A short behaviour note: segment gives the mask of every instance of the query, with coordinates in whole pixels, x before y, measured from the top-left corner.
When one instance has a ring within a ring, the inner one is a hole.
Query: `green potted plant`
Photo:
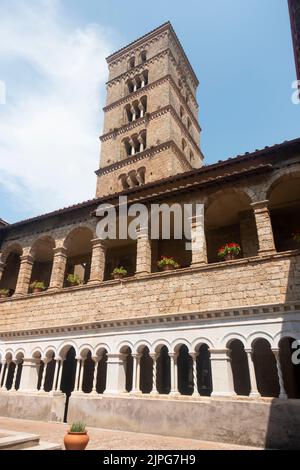
[[[128,274],[127,270],[124,267],[120,266],[122,267],[118,267],[114,268],[114,269],[111,274],[114,279],[120,279],[124,278]]]
[[[42,281],[35,281],[30,284],[31,291],[34,293],[38,293],[41,292],[46,289],[44,282]]]
[[[300,245],[300,231],[298,231],[292,234],[292,238],[296,243]]]
[[[157,267],[163,271],[168,271],[176,269],[180,267],[179,263],[176,261],[175,261],[173,257],[165,256],[163,255],[157,262]]]
[[[67,433],[64,437],[64,444],[66,450],[85,450],[86,447],[89,441],[89,436],[88,436],[85,423],[79,421],[73,423]]]
[[[241,248],[239,244],[235,242],[230,242],[232,243],[227,243],[223,246],[218,249],[218,256],[222,259],[226,261],[233,260],[240,254],[241,250]]]
[[[68,274],[67,277],[67,281],[70,287],[71,286],[77,286],[83,284],[83,280],[76,274]]]
[[[9,296],[9,289],[3,288],[1,289],[0,290],[0,298],[5,298]]]

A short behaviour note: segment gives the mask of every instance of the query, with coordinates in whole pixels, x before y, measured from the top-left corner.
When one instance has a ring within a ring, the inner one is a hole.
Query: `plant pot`
[[[68,287],[72,287],[79,286],[79,284],[75,283],[70,283],[68,280]]]
[[[113,279],[118,280],[122,279],[126,276],[124,274],[120,273],[117,273],[113,274]]]
[[[43,291],[45,289],[37,288],[33,288],[32,291],[34,293],[39,293]]]
[[[65,449],[68,450],[85,450],[86,447],[89,441],[89,437],[87,433],[88,432],[72,432],[68,431],[66,435],[64,437],[64,441]]]
[[[160,269],[163,271],[171,271],[177,269],[172,265],[163,265]]]
[[[224,260],[227,261],[233,260],[237,258],[237,255],[234,253],[229,253],[224,256]]]
[[[10,295],[8,294],[0,294],[0,299],[3,299],[8,297]]]

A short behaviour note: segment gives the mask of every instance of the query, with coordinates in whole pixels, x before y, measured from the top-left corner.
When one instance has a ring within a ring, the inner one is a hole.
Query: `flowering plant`
[[[231,243],[227,243],[223,246],[218,249],[218,256],[222,257],[220,258],[224,257],[229,254],[233,254],[237,255],[240,253],[241,249],[240,245],[238,243],[232,242]]]
[[[176,269],[179,268],[180,265],[175,261],[173,257],[161,256],[159,260],[157,261],[157,265],[160,269],[161,268],[165,266],[170,266]]]
[[[296,232],[292,234],[292,239],[298,243],[300,244],[300,231]]]
[[[30,284],[30,288],[32,289],[41,290],[39,291],[45,290],[45,285],[43,281],[35,281]]]
[[[9,289],[3,288],[1,289],[0,290],[0,296],[5,297],[7,297],[9,293]]]
[[[83,282],[81,278],[76,274],[68,274],[67,279],[68,283],[72,285],[73,286],[77,285],[81,285]]]
[[[128,275],[127,274],[127,270],[124,267],[120,266],[122,267],[118,267],[114,268],[114,269],[111,274],[112,276],[116,274],[120,274],[124,276]]]

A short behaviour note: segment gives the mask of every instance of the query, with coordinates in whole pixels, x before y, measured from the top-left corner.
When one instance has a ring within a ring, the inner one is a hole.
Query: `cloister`
[[[137,240],[101,240],[96,238],[96,218],[91,218],[88,224],[80,223],[80,225],[65,229],[59,239],[51,231],[27,240],[8,241],[3,244],[0,256],[0,289],[9,289],[9,296],[30,294],[30,284],[35,280],[43,282],[46,289],[60,289],[67,286],[67,274],[77,273],[84,284],[110,280],[112,270],[119,265],[125,267],[129,276],[158,272],[157,261],[162,255],[175,257],[182,269],[189,267],[221,262],[217,253],[220,246],[233,241],[241,245],[242,250],[238,258],[246,258],[266,255],[298,249],[298,244],[293,238],[293,233],[299,230],[298,216],[300,207],[300,182],[299,170],[289,170],[274,175],[268,187],[239,187],[212,191],[200,199],[204,213],[190,218],[191,250],[186,250],[184,238],[176,239],[174,235],[174,219],[171,225],[170,239],[150,240],[150,236],[143,227],[137,231]],[[121,176],[123,183],[127,185],[128,178],[140,180],[144,178],[145,168],[141,168],[137,175]],[[195,233],[200,234],[200,245],[193,243]],[[192,200],[181,199],[181,205]]]

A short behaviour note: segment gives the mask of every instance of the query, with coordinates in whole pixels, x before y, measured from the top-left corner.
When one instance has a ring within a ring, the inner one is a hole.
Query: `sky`
[[[296,80],[287,1],[282,0],[173,0],[129,1],[115,0],[0,0],[0,210],[0,217],[11,223],[95,197],[96,177],[94,172],[99,166],[100,145],[99,138],[102,130],[107,72],[105,57],[168,20],[170,20],[200,81],[198,95],[200,124],[202,128],[201,147],[207,164],[300,136],[300,105],[292,102],[292,83]],[[1,95],[5,84],[5,105]]]

